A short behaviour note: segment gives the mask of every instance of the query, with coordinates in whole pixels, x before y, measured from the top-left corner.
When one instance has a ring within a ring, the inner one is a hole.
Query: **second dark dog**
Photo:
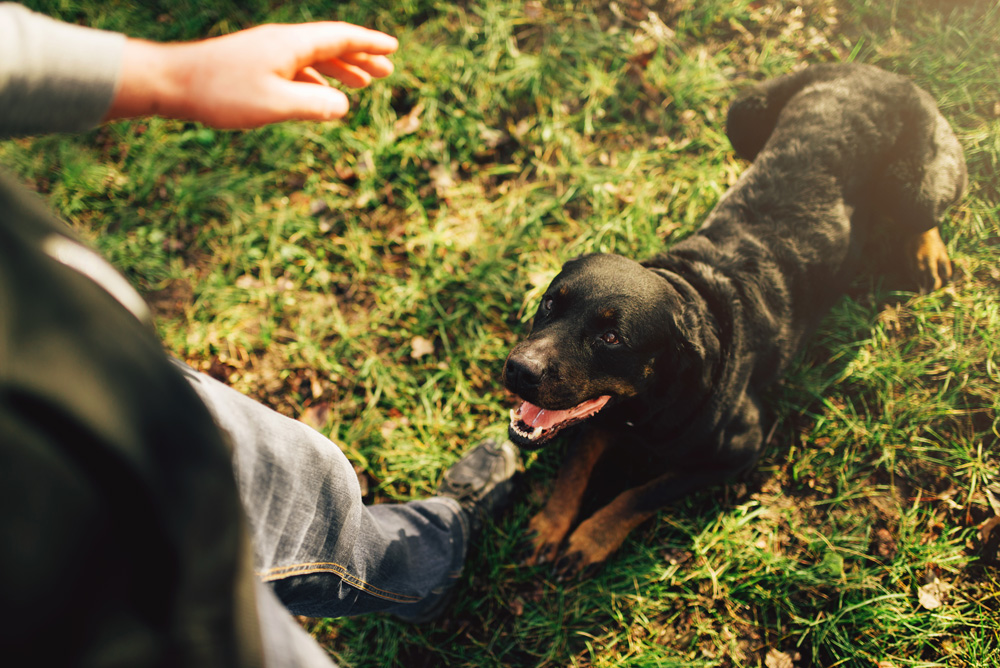
[[[695,489],[723,482],[750,468],[757,460],[765,433],[761,393],[784,373],[805,339],[858,274],[863,243],[875,224],[886,225],[885,233],[909,261],[918,287],[935,290],[951,277],[951,264],[936,227],[944,210],[960,196],[967,182],[962,148],[930,96],[904,78],[865,65],[821,65],[758,85],[737,98],[729,111],[727,133],[738,154],[754,162],[722,198],[700,229],[668,252],[639,263],[618,255],[595,254],[567,262],[544,294],[529,336],[511,351],[504,367],[504,384],[524,402],[511,411],[510,438],[524,448],[539,448],[568,426],[582,421],[546,505],[531,521],[533,549],[529,564],[554,560],[565,575],[603,563],[635,527],[672,500]],[[611,501],[588,517],[579,517],[588,485],[619,486]],[[605,478],[609,458],[641,460],[643,475],[633,482]]]

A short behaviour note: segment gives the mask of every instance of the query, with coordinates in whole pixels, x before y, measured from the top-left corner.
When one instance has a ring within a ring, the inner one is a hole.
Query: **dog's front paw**
[[[596,572],[619,546],[622,542],[613,540],[609,542],[606,538],[593,530],[597,524],[588,520],[580,525],[569,538],[561,556],[555,566],[556,577],[560,580],[588,576]]]
[[[549,515],[543,510],[534,516],[529,522],[530,538],[529,548],[532,554],[523,562],[530,566],[548,563],[554,560],[563,541],[569,529],[570,522]]]

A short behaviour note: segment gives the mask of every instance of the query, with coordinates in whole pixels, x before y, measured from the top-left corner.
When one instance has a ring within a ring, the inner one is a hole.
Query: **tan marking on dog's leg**
[[[631,531],[656,514],[657,510],[638,511],[634,510],[635,502],[643,493],[642,487],[629,490],[616,497],[611,503],[580,524],[568,539],[566,548],[557,566],[560,573],[563,577],[579,574],[606,561],[623,543]]]
[[[529,527],[533,534],[531,538],[533,550],[526,562],[529,566],[548,562],[554,559],[562,542],[579,512],[585,491],[595,466],[608,447],[610,439],[606,433],[598,430],[588,430],[582,434],[577,442],[572,444],[563,461],[555,481],[553,491],[542,510],[531,519]]]
[[[650,518],[669,502],[697,490],[724,480],[730,474],[714,469],[699,471],[671,471],[644,484],[621,493],[611,502],[579,525],[569,538],[562,556],[556,564],[556,569],[562,578],[593,570],[609,558],[623,543],[631,531]]]
[[[945,246],[940,236],[939,229],[935,227],[922,233],[908,238],[906,242],[906,250],[912,276],[922,293],[939,289],[952,278],[952,266]]]

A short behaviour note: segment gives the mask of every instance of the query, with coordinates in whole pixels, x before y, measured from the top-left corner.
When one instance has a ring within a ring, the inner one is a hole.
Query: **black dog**
[[[750,468],[757,460],[764,438],[762,392],[784,373],[805,339],[857,275],[864,241],[877,223],[910,263],[920,288],[936,289],[951,277],[951,265],[936,226],[945,208],[957,200],[967,183],[962,149],[930,96],[904,78],[866,65],[818,65],[759,85],[739,96],[729,111],[727,133],[739,156],[755,161],[723,197],[700,229],[668,252],[640,263],[615,255],[595,254],[567,262],[543,297],[529,337],[512,349],[504,368],[504,384],[524,402],[511,412],[510,437],[522,447],[539,448],[569,424],[589,420],[572,444],[546,507],[531,520],[534,548],[529,564],[560,558],[556,568],[566,575],[601,563],[621,544],[629,532],[667,503],[697,488],[722,482]],[[621,483],[613,500],[582,521],[571,534],[588,486],[608,470],[600,461],[607,454],[616,461],[628,456],[641,461],[646,475],[634,487]]]

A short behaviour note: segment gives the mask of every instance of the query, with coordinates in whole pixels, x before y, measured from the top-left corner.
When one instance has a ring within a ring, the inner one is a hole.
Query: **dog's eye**
[[[617,333],[609,330],[600,337],[603,342],[609,345],[616,345],[620,343],[620,339]]]

